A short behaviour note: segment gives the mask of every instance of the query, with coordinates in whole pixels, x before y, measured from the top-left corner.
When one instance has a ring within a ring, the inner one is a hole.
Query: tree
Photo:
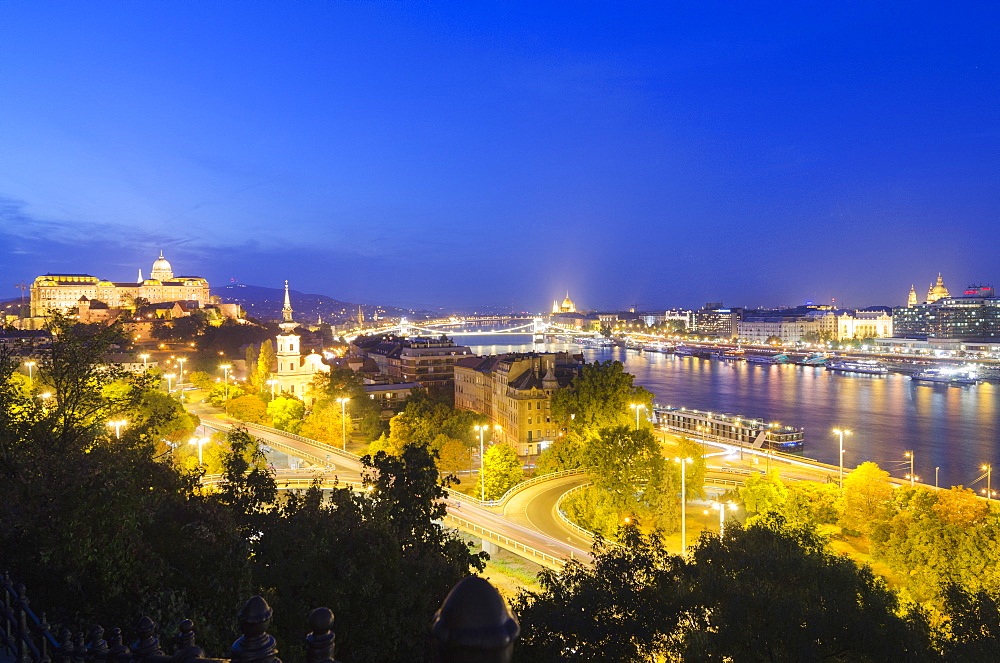
[[[668,554],[658,531],[644,537],[633,524],[624,526],[618,534],[624,546],[595,545],[591,568],[572,561],[560,572],[540,573],[541,592],[521,592],[514,604],[523,632],[514,655],[518,661],[632,661],[667,660],[714,661],[819,661],[931,660],[926,625],[919,614],[901,609],[895,596],[867,567],[859,568],[846,558],[826,552],[823,540],[810,528],[790,525],[773,516],[765,516],[746,526],[728,526],[724,537],[705,534],[685,559]]]
[[[228,414],[234,418],[248,423],[265,424],[269,422],[266,403],[258,396],[253,394],[250,394],[231,399],[228,404]]]
[[[574,378],[568,387],[556,391],[552,398],[552,413],[556,418],[567,422],[568,431],[585,439],[594,438],[601,429],[634,424],[634,412],[629,405],[643,405],[647,414],[652,406],[652,394],[644,388],[633,386],[634,376],[626,373],[621,362],[609,360],[582,365],[579,375]]]
[[[257,357],[255,375],[259,390],[270,392],[266,389],[268,381],[271,379],[271,372],[276,363],[276,354],[274,349],[272,340],[268,338],[262,341]]]
[[[280,396],[267,403],[266,410],[275,428],[292,433],[297,433],[301,427],[305,407],[302,401],[296,398],[287,396]]]
[[[483,466],[480,479],[480,486],[485,486],[485,499],[490,500],[499,499],[507,490],[523,480],[524,474],[522,466],[515,450],[511,445],[504,443],[498,443],[490,446],[484,453]]]
[[[773,471],[767,474],[753,475],[746,478],[744,485],[738,491],[741,499],[748,514],[783,513],[787,498],[788,492],[777,471]]]
[[[614,661],[622,663],[640,663],[660,659],[670,651],[669,638],[678,628],[681,615],[679,600],[683,594],[680,558],[671,555],[663,545],[658,533],[643,536],[634,525],[623,527],[618,536],[624,545],[610,545],[599,539],[594,545],[594,565],[586,566],[577,560],[570,560],[560,572],[544,570],[539,574],[540,592],[520,590],[512,605],[522,628],[521,636],[516,645],[514,660],[524,663],[552,663],[560,661]]]
[[[192,371],[188,377],[189,381],[197,388],[206,390],[211,389],[214,384],[214,381],[210,375],[210,374],[204,371]]]
[[[254,394],[259,394],[262,390],[262,382],[259,375],[258,362],[259,352],[257,346],[252,343],[246,346],[244,353],[244,363],[247,373],[246,386],[249,393]]]
[[[864,462],[845,477],[843,483],[843,503],[841,523],[847,529],[865,534],[870,532],[872,524],[884,514],[884,510],[892,495],[892,487],[888,480],[889,474],[878,467],[874,462]]]
[[[328,444],[339,446],[342,441],[343,430],[342,425],[346,424],[346,430],[348,434],[352,431],[351,421],[347,421],[342,424],[342,406],[329,398],[322,398],[314,403],[310,412],[304,418],[298,433],[304,436]]]
[[[431,445],[437,455],[436,463],[440,472],[445,475],[456,474],[461,471],[470,469],[471,453],[469,448],[460,440],[439,434]]]

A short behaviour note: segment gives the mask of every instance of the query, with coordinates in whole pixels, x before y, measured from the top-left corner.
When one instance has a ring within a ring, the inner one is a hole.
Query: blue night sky
[[[921,295],[940,270],[953,291],[973,281],[1000,284],[1000,3],[840,2],[836,3],[518,2],[58,2],[5,0],[0,9],[0,299],[19,295],[13,284],[47,272],[85,272],[113,280],[131,280],[163,250],[178,273],[277,287],[287,278],[294,288],[351,301],[408,306],[547,308],[567,291],[584,308],[699,306],[708,300],[753,307],[831,300],[854,306],[903,304],[911,282]]]

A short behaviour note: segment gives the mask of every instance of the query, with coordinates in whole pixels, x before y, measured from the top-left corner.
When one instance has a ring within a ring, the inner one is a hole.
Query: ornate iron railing
[[[104,628],[92,625],[86,635],[81,631],[74,633],[67,627],[56,629],[47,623],[44,612],[40,617],[31,609],[24,584],[13,584],[8,573],[0,580],[0,660],[5,658],[15,663],[280,663],[275,640],[268,632],[273,610],[261,596],[255,596],[248,600],[238,614],[240,637],[234,642],[226,658],[210,658],[195,642],[195,625],[188,618],[180,622],[168,654],[156,636],[156,624],[148,617],[140,618],[133,629],[136,638],[132,645],[124,644],[124,634],[120,628],[111,629],[106,640]],[[450,592],[433,618],[430,631],[436,643],[440,660],[444,663],[509,662],[514,642],[519,634],[519,626],[496,589],[484,578],[470,576],[459,582]],[[334,663],[334,614],[327,608],[316,608],[308,617],[308,632],[302,644],[306,663]]]

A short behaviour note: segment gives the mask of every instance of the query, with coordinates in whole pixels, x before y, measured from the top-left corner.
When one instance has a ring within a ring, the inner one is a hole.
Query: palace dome
[[[154,280],[168,280],[173,278],[173,274],[171,265],[163,256],[163,255],[161,250],[159,258],[154,261],[150,274],[150,278]]]

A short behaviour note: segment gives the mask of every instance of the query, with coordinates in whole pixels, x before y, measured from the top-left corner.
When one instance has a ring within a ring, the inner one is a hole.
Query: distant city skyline
[[[200,274],[217,287],[231,281],[278,288],[287,278],[295,289],[347,301],[415,308],[502,307],[544,312],[568,290],[582,309],[699,307],[709,301],[747,307],[795,306],[809,300],[852,307],[904,305],[911,283],[921,295],[940,271],[953,293],[974,282],[999,285],[1000,113],[995,34],[1000,8],[989,2],[941,11],[909,3],[719,6],[648,3],[302,3],[239,5],[214,1],[134,4],[12,1],[0,4],[5,102],[0,122],[0,299],[19,296],[15,284],[48,272],[84,272],[114,280],[130,280],[162,250],[179,272]]]

